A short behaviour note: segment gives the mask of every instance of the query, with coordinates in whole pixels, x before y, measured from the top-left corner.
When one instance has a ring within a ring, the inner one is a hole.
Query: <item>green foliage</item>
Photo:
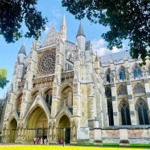
[[[9,81],[7,79],[7,70],[5,69],[0,69],[0,88],[4,88]]]
[[[46,24],[47,20],[46,18],[42,18],[41,12],[37,11],[37,10],[35,6],[37,4],[37,0],[0,0],[0,34],[4,36],[5,39],[8,43],[17,41],[17,40],[23,36],[28,37],[33,37],[37,39],[41,34],[41,31],[45,29],[44,25]],[[22,22],[24,22],[28,30],[27,31],[24,35],[22,31],[21,30],[21,26]]]
[[[77,19],[81,19],[85,17],[86,17],[92,22],[101,24],[105,26],[109,26],[111,30],[101,36],[108,42],[108,48],[112,49],[115,45],[118,49],[122,47],[122,42],[125,38],[129,40],[130,52],[130,56],[131,54],[132,58],[136,59],[140,56],[143,61],[145,64],[146,56],[150,57],[150,0],[83,0],[62,0],[62,5],[67,8],[68,11],[74,15]]]

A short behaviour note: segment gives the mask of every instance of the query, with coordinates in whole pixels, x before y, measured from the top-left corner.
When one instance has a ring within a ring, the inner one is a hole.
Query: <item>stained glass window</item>
[[[110,87],[106,87],[105,89],[105,93],[107,98],[107,105],[108,113],[109,125],[112,126],[114,125],[113,112],[112,100],[111,89]]]
[[[133,69],[134,77],[135,78],[142,77],[142,72],[140,67],[139,66],[135,66],[134,71]]]
[[[146,102],[142,99],[141,98],[137,101],[136,108],[138,113],[139,123],[140,125],[149,124],[148,113],[148,108]]]
[[[121,103],[121,107],[120,105],[121,109],[120,107],[121,115],[122,126],[123,125],[131,125],[130,113],[129,109],[129,105],[124,99]]]
[[[106,82],[109,82],[110,84],[110,69],[109,67],[106,73]]]
[[[47,91],[49,92],[46,92],[45,96],[45,100],[50,111],[51,113],[52,100],[52,91]]]
[[[127,94],[127,90],[126,86],[122,85],[119,87],[117,94],[118,92],[118,95],[126,95]]]
[[[126,78],[125,68],[122,66],[120,70],[119,75],[120,80],[125,80]]]
[[[136,94],[144,93],[145,91],[144,87],[139,83],[138,83],[135,85],[134,92]]]

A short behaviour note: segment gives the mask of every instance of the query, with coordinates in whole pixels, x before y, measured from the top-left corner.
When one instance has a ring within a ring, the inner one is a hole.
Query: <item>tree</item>
[[[131,54],[132,58],[136,59],[140,56],[143,61],[145,64],[146,56],[150,57],[150,0],[83,0],[62,0],[62,5],[67,8],[68,11],[74,15],[77,19],[81,19],[85,17],[86,17],[92,22],[101,24],[105,26],[109,26],[110,30],[107,32],[102,34],[103,38],[108,42],[108,48],[112,49],[115,45],[118,49],[122,47],[122,42],[125,38],[129,40],[130,52],[130,56]]]
[[[17,40],[23,36],[28,37],[33,37],[37,39],[41,34],[41,31],[45,29],[44,25],[46,24],[47,20],[46,18],[42,18],[41,12],[38,11],[35,6],[37,4],[37,0],[0,0],[0,34],[4,36],[5,39],[8,43],[17,41]],[[27,28],[27,32],[25,33],[24,34],[21,30],[21,26],[24,22]]]
[[[5,69],[0,69],[0,88],[2,88],[3,89],[9,81],[7,79],[7,70]]]

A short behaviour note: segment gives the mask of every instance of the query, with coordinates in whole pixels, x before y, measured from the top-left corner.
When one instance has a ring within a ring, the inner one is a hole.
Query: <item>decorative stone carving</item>
[[[54,27],[52,27],[47,37],[44,42],[43,46],[51,45],[55,44],[59,42],[59,36]]]
[[[38,67],[39,71],[39,74],[42,75],[53,74],[55,70],[55,64],[56,50],[54,49],[55,50],[47,51],[41,56],[41,57],[39,61]]]
[[[144,87],[139,83],[138,82],[135,86],[134,90],[134,94],[138,94],[146,92],[145,91]]]
[[[118,92],[118,96],[121,95],[127,95],[127,88],[125,86],[121,85],[119,88],[117,94]]]
[[[74,93],[77,93],[77,83],[74,83]]]

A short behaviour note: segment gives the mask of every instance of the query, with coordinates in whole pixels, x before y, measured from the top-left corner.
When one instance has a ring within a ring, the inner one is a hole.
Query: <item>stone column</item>
[[[117,94],[115,85],[113,82],[111,85],[112,101],[113,111],[114,125],[116,125],[114,126],[119,125],[119,115],[118,112],[119,114],[118,109],[117,98]]]
[[[76,144],[77,142],[77,128],[76,123],[74,118],[71,123],[71,134],[70,143],[72,144]]]
[[[137,125],[138,123],[136,116],[135,103],[134,104],[133,91],[132,86],[130,81],[127,81],[127,87],[128,99],[130,111],[131,123],[133,125]]]

